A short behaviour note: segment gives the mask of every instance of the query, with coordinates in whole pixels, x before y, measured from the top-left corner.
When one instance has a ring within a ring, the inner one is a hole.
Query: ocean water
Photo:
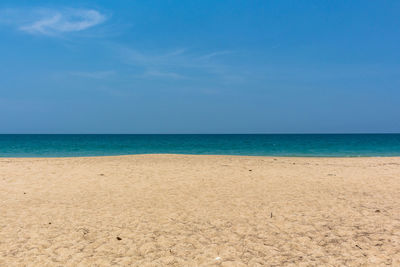
[[[0,135],[0,157],[65,157],[119,155],[138,154],[165,153],[190,154],[233,155],[280,156],[354,157],[365,156],[400,156],[400,134],[231,134],[213,134],[199,135],[195,134],[173,135],[153,135],[149,134],[129,135],[116,135],[108,134],[90,135],[78,134],[76,135]]]

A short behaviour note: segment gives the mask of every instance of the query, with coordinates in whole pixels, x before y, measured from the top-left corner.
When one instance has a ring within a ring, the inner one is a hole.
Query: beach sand
[[[290,158],[223,156],[151,155],[134,155],[128,156],[81,158],[0,158],[0,266],[218,266],[374,266],[385,265],[400,266],[400,158]]]

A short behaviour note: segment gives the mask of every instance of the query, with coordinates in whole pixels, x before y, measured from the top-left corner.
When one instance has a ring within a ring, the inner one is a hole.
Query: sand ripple
[[[387,265],[400,266],[400,158],[354,158],[348,159],[247,157],[217,156],[141,155],[114,157],[50,159],[0,159],[0,266],[258,266],[383,266]]]

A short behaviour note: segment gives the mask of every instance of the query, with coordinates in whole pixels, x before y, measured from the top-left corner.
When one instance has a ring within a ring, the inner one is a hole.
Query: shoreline
[[[69,156],[61,157],[63,156],[47,157],[4,157],[0,156],[0,160],[5,159],[66,159],[83,158],[81,159],[88,158],[105,158],[120,157],[143,156],[192,156],[197,157],[195,156],[214,157],[239,157],[262,158],[271,158],[292,159],[290,158],[297,159],[374,159],[372,158],[381,159],[396,159],[396,158],[400,159],[400,155],[398,156],[281,156],[265,155],[267,156],[261,155],[242,155],[220,154],[193,154],[159,153],[150,153],[148,154],[134,154],[112,155],[86,156]]]

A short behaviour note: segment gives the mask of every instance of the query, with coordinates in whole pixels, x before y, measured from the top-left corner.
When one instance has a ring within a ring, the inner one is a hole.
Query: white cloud
[[[63,33],[83,31],[102,23],[106,20],[106,16],[98,11],[91,9],[62,9],[58,10],[52,9],[29,9],[31,10],[23,9],[19,10],[15,9],[7,9],[5,10],[1,10],[0,14],[2,18],[1,21],[10,24],[14,25],[20,30],[30,34],[55,35]]]

